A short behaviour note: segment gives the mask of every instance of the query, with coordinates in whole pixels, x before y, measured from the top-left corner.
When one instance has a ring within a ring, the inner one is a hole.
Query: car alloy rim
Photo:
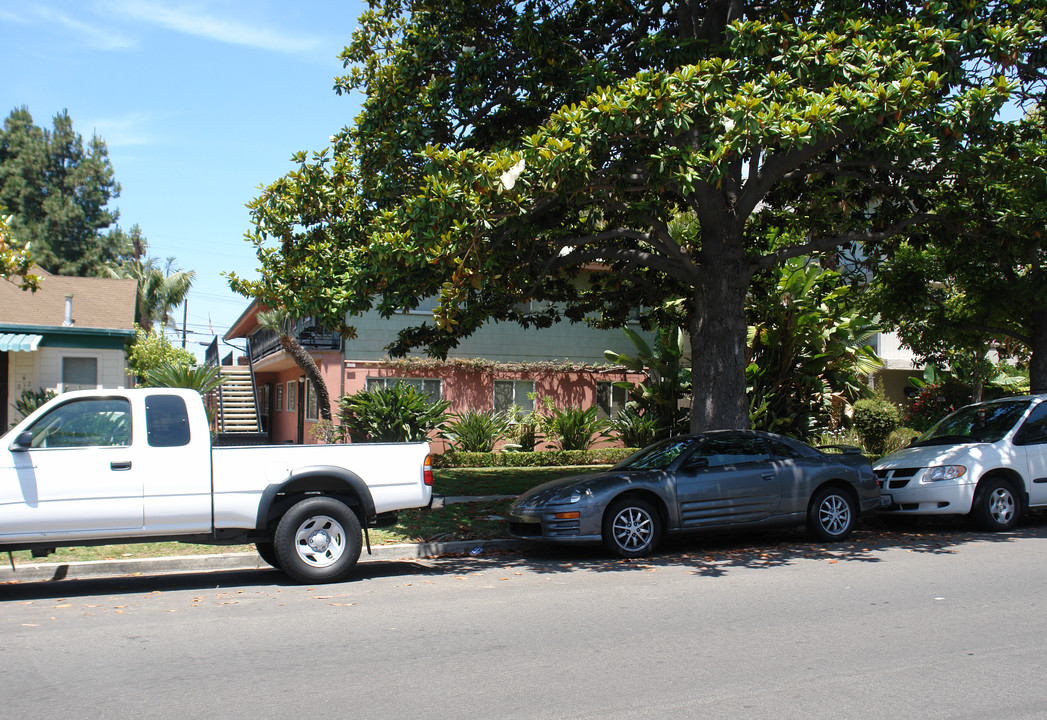
[[[649,544],[653,531],[653,522],[651,517],[641,509],[634,507],[627,507],[617,514],[612,524],[612,531],[616,543],[625,550],[638,550]]]
[[[834,494],[825,498],[819,509],[819,518],[822,526],[829,534],[838,535],[845,531],[850,521],[850,506],[843,497]]]
[[[338,521],[326,515],[316,515],[308,518],[300,525],[296,534],[295,544],[299,557],[308,564],[314,567],[327,567],[338,561],[346,547],[346,533]]]
[[[1015,508],[1012,494],[1006,488],[996,488],[992,493],[990,497],[990,513],[993,519],[998,523],[1004,525],[1008,523],[1013,516]]]

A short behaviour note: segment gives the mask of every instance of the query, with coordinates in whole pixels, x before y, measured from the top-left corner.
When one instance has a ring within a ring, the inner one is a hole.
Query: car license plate
[[[893,504],[893,497],[889,494],[881,494],[880,499],[880,508],[887,508]]]

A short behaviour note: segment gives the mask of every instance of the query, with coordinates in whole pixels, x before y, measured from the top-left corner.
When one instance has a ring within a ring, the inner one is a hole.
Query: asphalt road
[[[795,533],[678,540],[650,561],[614,562],[595,552],[549,549],[513,555],[365,563],[353,582],[311,587],[291,585],[276,571],[261,570],[0,585],[0,707],[8,718],[529,718],[1044,718],[1047,714],[1047,599],[1047,519],[1040,517],[1011,534],[988,536],[950,523],[903,532],[861,531],[849,543],[822,547]]]

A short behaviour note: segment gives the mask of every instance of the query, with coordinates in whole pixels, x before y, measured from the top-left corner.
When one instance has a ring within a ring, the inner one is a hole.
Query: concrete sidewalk
[[[0,553],[0,583],[50,581],[91,578],[203,572],[219,570],[273,569],[254,552],[247,552],[152,558],[144,558],[63,563],[47,562],[16,564],[13,570],[9,558]],[[365,544],[359,562],[428,558],[451,555],[481,554],[487,551],[501,551],[518,549],[522,544],[512,539],[497,539],[391,545],[372,545],[370,556]],[[433,508],[464,502],[487,501],[513,496],[439,496],[434,498]]]

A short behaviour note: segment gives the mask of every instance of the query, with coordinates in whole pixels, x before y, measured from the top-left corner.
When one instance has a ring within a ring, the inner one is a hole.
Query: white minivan
[[[1047,506],[1047,394],[1000,399],[966,406],[947,416],[909,446],[874,463],[874,469],[881,492],[881,515],[886,518],[953,515],[970,515],[982,528],[992,531],[1011,530],[1026,508]]]

